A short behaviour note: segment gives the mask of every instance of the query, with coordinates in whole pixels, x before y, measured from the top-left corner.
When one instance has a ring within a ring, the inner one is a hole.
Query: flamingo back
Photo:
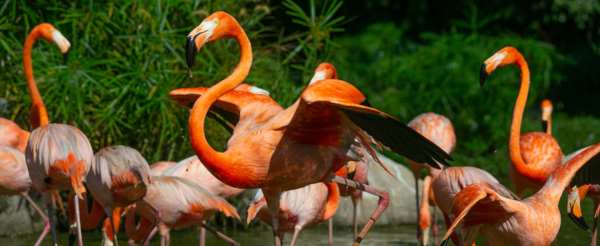
[[[174,166],[178,162],[165,161],[161,161],[150,165],[149,169],[150,167],[151,176],[157,176],[162,175],[165,171]]]
[[[227,216],[240,219],[235,207],[222,198],[211,194],[192,182],[183,178],[171,176],[157,176],[152,179],[148,188],[145,198],[162,213],[161,221],[169,227],[183,227],[195,224],[207,219],[217,211],[221,211]],[[144,202],[136,202],[138,212],[148,220],[154,220],[154,213]]]
[[[472,167],[451,167],[446,169],[433,180],[432,188],[435,199],[439,207],[445,215],[450,215],[450,205],[456,194],[466,187],[472,184],[489,184],[494,187],[492,189],[500,195],[508,197],[514,196],[510,191],[500,184],[500,182],[487,172],[478,168]]]
[[[27,144],[27,140],[30,134],[30,133],[26,131],[21,129],[18,125],[11,121],[7,119],[0,117],[0,146],[9,146],[14,148],[24,153]]]
[[[0,146],[0,195],[16,195],[27,191],[31,187],[32,183],[28,173],[24,154],[18,150],[14,148],[6,146]]]
[[[39,127],[32,131],[27,143],[26,154],[26,161],[31,178],[36,188],[40,192],[50,189],[67,190],[73,188],[69,177],[73,177],[76,181],[78,187],[85,178],[90,168],[93,168],[95,164],[93,152],[89,141],[85,135],[78,129],[70,125],[58,124],[48,124]]]
[[[181,161],[164,172],[163,175],[168,176],[175,176],[184,178],[193,182],[212,194],[219,196],[225,199],[230,199],[235,197],[242,193],[245,189],[236,188],[225,184],[219,180],[209,172],[196,155],[195,155]]]
[[[94,198],[104,207],[108,205],[121,207],[130,205],[143,197],[146,193],[146,188],[149,182],[150,174],[150,170],[147,162],[143,156],[135,149],[125,146],[110,146],[102,149],[97,152],[95,156],[96,165],[87,178],[88,187]]]

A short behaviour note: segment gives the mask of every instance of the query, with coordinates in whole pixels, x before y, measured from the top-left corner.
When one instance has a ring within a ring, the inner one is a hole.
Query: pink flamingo
[[[90,168],[94,165],[92,148],[86,136],[78,129],[72,126],[60,124],[49,124],[47,113],[33,76],[33,72],[31,64],[31,49],[35,40],[40,37],[57,45],[65,57],[70,47],[68,40],[50,24],[42,23],[34,28],[28,36],[24,46],[23,56],[24,70],[29,91],[32,101],[32,107],[30,111],[30,120],[33,130],[28,139],[26,150],[26,161],[30,177],[37,191],[41,193],[48,208],[48,214],[55,246],[57,242],[52,215],[52,190],[74,190],[77,194],[78,198],[82,200],[81,191],[83,186],[82,182]],[[83,245],[80,232],[78,238],[79,245]],[[78,206],[78,199],[74,198],[75,206]],[[80,224],[79,216],[76,215],[77,224]]]
[[[8,146],[16,149],[23,153],[24,153],[26,147],[28,137],[29,139],[30,132],[21,129],[18,125],[11,121],[7,119],[0,117],[0,146]]]
[[[517,65],[521,70],[521,86],[513,114],[513,120],[511,126],[509,145],[510,160],[509,165],[509,174],[518,196],[522,197],[524,190],[528,188],[534,193],[538,191],[545,183],[550,173],[561,165],[563,154],[556,140],[551,136],[545,133],[540,132],[528,133],[521,136],[520,131],[523,113],[525,108],[530,81],[530,74],[527,63],[521,54],[514,47],[505,47],[497,52],[491,57],[484,61],[481,71],[480,80],[482,86],[488,75],[498,67],[513,65]]]
[[[125,146],[110,146],[102,149],[97,152],[95,156],[96,165],[94,169],[88,174],[86,183],[94,199],[104,210],[111,221],[112,226],[114,229],[114,223],[113,210],[117,207],[127,207],[139,201],[147,204],[147,206],[153,209],[156,216],[154,220],[157,225],[160,222],[161,212],[154,207],[145,197],[150,178],[150,171],[148,163],[142,155],[135,149]],[[116,229],[112,235],[116,239]],[[119,244],[115,239],[115,245]]]
[[[409,122],[407,125],[434,143],[450,155],[453,153],[456,145],[456,138],[453,126],[450,120],[443,116],[435,113],[424,113],[419,115]],[[441,170],[412,160],[407,158],[407,161],[412,171],[415,182],[415,195],[417,220],[420,225],[427,225],[427,232],[429,227],[429,223],[422,222],[421,214],[426,213],[424,209],[420,208],[419,201],[419,186],[418,182],[421,170],[426,168],[431,176],[434,180],[441,171]],[[437,219],[437,213],[434,213],[433,228],[434,239],[437,241],[438,230]],[[425,237],[421,238],[421,227],[417,225],[417,236],[422,245],[429,242],[424,242]],[[423,196],[430,191],[423,189]],[[428,203],[425,206],[429,208]],[[429,215],[423,215],[425,216],[430,217]]]
[[[261,188],[266,199],[272,221],[275,245],[281,245],[278,216],[280,195],[283,191],[297,189],[313,183],[328,181],[345,184],[379,196],[380,200],[378,207],[353,244],[359,244],[374,222],[388,205],[389,195],[385,191],[335,176],[334,172],[351,160],[346,155],[357,137],[361,146],[376,158],[375,150],[370,146],[370,141],[387,146],[396,153],[436,166],[434,159],[445,165],[451,158],[443,150],[389,115],[370,107],[365,98],[357,89],[345,82],[337,80],[321,80],[309,86],[294,105],[285,111],[271,99],[261,95],[252,95],[255,99],[262,96],[265,103],[244,101],[249,93],[232,91],[248,74],[252,59],[251,45],[245,33],[234,18],[223,12],[217,12],[210,15],[187,36],[186,55],[188,66],[192,67],[199,48],[206,42],[226,37],[234,37],[240,45],[242,59],[233,74],[208,90],[199,98],[199,90],[195,88],[177,89],[168,94],[170,98],[192,107],[189,125],[192,146],[202,162],[213,175],[226,184],[239,188]],[[226,151],[222,153],[216,151],[207,143],[204,131],[204,122],[207,113],[211,107],[218,107],[220,101],[230,106],[236,100],[238,107],[227,108],[229,112],[236,112],[239,117]]]
[[[161,221],[157,226],[159,232],[161,236],[161,245],[169,245],[168,232],[170,228],[184,228],[193,225],[204,227],[232,245],[240,245],[231,239],[202,223],[205,220],[209,218],[216,212],[221,211],[227,216],[240,219],[235,207],[226,202],[223,198],[211,194],[192,182],[183,178],[170,176],[157,176],[152,178],[147,190],[146,198],[150,204],[154,205],[162,214]],[[155,217],[155,212],[144,202],[138,201],[135,205],[135,210],[144,218],[140,221],[140,225],[136,228],[134,219],[133,208],[129,209],[126,216],[126,231],[130,238],[136,241],[142,240],[141,236],[145,234],[151,228],[148,221]],[[155,231],[153,231],[148,238],[151,238]]]
[[[543,187],[532,196],[521,201],[517,201],[498,193],[488,185],[478,184],[472,184],[460,191],[451,202],[450,214],[456,218],[443,239],[442,245],[446,245],[451,232],[456,231],[463,244],[469,245],[474,242],[478,234],[482,235],[486,240],[486,245],[550,245],[555,239],[560,227],[561,219],[558,203],[563,192],[568,185],[599,184],[598,176],[594,174],[600,165],[600,143],[585,150],[551,173]]]
[[[451,167],[446,169],[433,179],[431,186],[436,203],[444,215],[444,219],[448,229],[454,221],[454,217],[450,217],[451,204],[456,194],[466,187],[472,184],[484,184],[504,196],[508,197],[512,196],[518,199],[516,195],[513,195],[511,191],[500,185],[499,181],[485,171],[478,168],[465,166],[466,167]],[[452,241],[457,245],[459,245],[458,239],[453,233]]]
[[[299,189],[287,191],[282,193],[280,206],[278,214],[278,219],[280,226],[280,236],[283,240],[283,233],[288,232],[294,232],[290,246],[294,245],[298,235],[301,230],[321,222],[328,220],[334,215],[338,208],[340,195],[338,185],[334,183],[315,183]],[[270,214],[267,207],[266,200],[262,192],[259,190],[251,204],[248,213],[247,224],[256,217],[270,225],[272,225]],[[330,234],[329,241],[329,245],[332,245],[332,235]]]
[[[43,231],[35,245],[38,246],[49,232],[50,230],[50,223],[48,219],[42,211],[30,197],[28,192],[32,185],[32,182],[29,176],[24,154],[15,148],[4,146],[0,146],[0,174],[0,195],[22,195],[34,208],[42,218],[44,220],[45,224]]]

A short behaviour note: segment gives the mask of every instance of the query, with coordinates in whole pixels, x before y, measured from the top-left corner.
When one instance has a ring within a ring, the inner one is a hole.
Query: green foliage
[[[456,165],[464,165],[485,166],[494,153],[506,151],[512,114],[520,83],[520,72],[516,66],[498,69],[490,75],[483,87],[479,87],[479,72],[483,61],[500,49],[508,45],[516,47],[524,56],[528,62],[531,73],[531,84],[527,107],[539,108],[541,92],[562,77],[554,69],[564,58],[548,45],[532,39],[515,36],[489,36],[473,33],[468,35],[454,32],[443,34],[421,33],[424,44],[416,44],[402,38],[404,26],[397,27],[390,23],[380,23],[369,26],[363,35],[337,38],[336,42],[341,46],[334,61],[341,79],[352,83],[365,94],[373,106],[399,118],[406,123],[419,114],[426,112],[435,112],[446,116],[452,121],[457,135]],[[506,172],[507,164],[494,163],[498,168],[486,169],[493,173]],[[507,160],[507,155],[502,155],[499,160]]]

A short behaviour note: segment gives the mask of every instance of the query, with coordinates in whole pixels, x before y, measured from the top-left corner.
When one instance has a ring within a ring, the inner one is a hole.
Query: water
[[[380,226],[376,222],[361,245],[417,245],[416,234],[416,225]],[[559,208],[563,214],[561,228],[554,245],[589,245],[591,240],[590,234],[576,226],[566,215],[566,204],[567,196],[563,194]],[[272,238],[270,230],[261,230],[245,231],[241,229],[236,230],[229,229],[224,233],[242,245],[257,246],[272,245]],[[301,231],[296,246],[328,245],[328,233],[326,223],[323,223],[317,226]],[[199,230],[195,228],[184,229],[171,231],[171,245],[199,245]],[[39,234],[28,234],[28,235],[0,237],[0,245],[33,245]],[[335,227],[334,232],[334,245],[350,245],[352,241],[352,232],[351,225]],[[83,232],[83,237],[85,245],[99,245],[102,238],[100,231]],[[591,226],[593,210],[591,201],[586,198],[582,205],[587,224]],[[207,232],[207,240],[206,245],[229,245]],[[58,235],[59,245],[67,245],[69,235],[65,232]],[[127,245],[125,232],[121,231],[118,236],[120,245]],[[52,245],[52,235],[46,237],[42,245]],[[445,226],[440,221],[440,239],[446,233]],[[284,238],[284,245],[289,245],[292,235],[287,233]],[[155,236],[149,245],[160,245],[159,237]],[[484,245],[483,237],[478,239],[477,245]]]

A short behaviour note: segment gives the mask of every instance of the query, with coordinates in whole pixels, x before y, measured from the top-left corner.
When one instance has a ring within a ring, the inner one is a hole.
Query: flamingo
[[[162,175],[165,171],[174,166],[178,162],[166,161],[160,161],[149,166],[151,174],[151,176],[157,176]]]
[[[478,168],[465,166],[466,167],[450,167],[441,172],[437,177],[432,180],[431,187],[436,202],[441,211],[442,211],[447,228],[453,223],[455,217],[450,217],[451,202],[459,191],[472,184],[483,184],[488,186],[500,194],[507,197],[511,196],[517,198],[511,191],[500,185],[500,182],[487,172]],[[458,245],[458,238],[453,235],[452,239],[454,243]],[[427,176],[423,183],[427,183]],[[430,215],[428,211],[426,215]]]
[[[542,101],[541,105],[542,113],[542,124],[543,130],[546,134],[551,135],[551,115],[553,110],[553,106],[550,100],[547,99]]]
[[[456,230],[463,245],[471,245],[479,234],[485,238],[486,244],[491,246],[498,245],[550,245],[555,239],[560,227],[561,217],[558,205],[561,195],[566,187],[570,184],[575,186],[587,184],[599,184],[597,171],[600,166],[600,144],[597,144],[574,157],[551,173],[543,187],[532,196],[520,201],[514,200],[497,192],[488,185],[480,184],[472,184],[461,190],[454,198],[451,203],[450,214],[456,218],[448,230],[441,245],[447,245],[449,235]]]
[[[157,226],[159,232],[161,236],[161,245],[169,245],[168,232],[170,228],[183,228],[195,225],[204,227],[229,243],[233,245],[239,245],[238,243],[202,223],[205,220],[209,218],[216,212],[221,211],[227,216],[240,219],[235,207],[228,203],[221,197],[211,194],[192,182],[183,178],[170,176],[157,176],[152,178],[147,190],[146,198],[148,199],[148,203],[139,201],[135,204],[135,209],[142,217],[140,224],[136,229],[134,218],[134,211],[132,206],[127,212],[126,219],[126,231],[130,238],[138,242],[143,235],[153,227],[149,226],[149,220],[155,217],[154,210],[149,207],[147,203],[154,205],[162,214],[161,221]],[[149,239],[153,234],[151,232]]]
[[[50,222],[43,212],[31,198],[28,194],[28,192],[32,185],[32,182],[29,176],[24,154],[15,148],[6,146],[0,146],[0,195],[21,195],[29,202],[44,221],[45,225],[42,233],[36,242],[36,246],[40,245],[42,241],[49,232],[50,230]]]
[[[217,178],[228,185],[242,189],[258,188],[262,189],[271,215],[275,245],[281,245],[278,216],[280,195],[283,191],[297,189],[313,183],[328,181],[349,185],[380,197],[378,207],[353,244],[358,245],[374,222],[389,204],[389,195],[383,190],[338,177],[333,174],[350,160],[346,156],[352,144],[359,144],[376,159],[375,150],[369,145],[371,140],[381,146],[386,145],[394,152],[437,167],[436,160],[445,165],[451,157],[434,144],[392,117],[369,106],[364,96],[350,84],[339,80],[322,80],[309,85],[295,104],[285,111],[268,96],[232,91],[248,74],[252,60],[251,45],[244,31],[233,17],[223,12],[216,12],[207,17],[201,24],[189,33],[186,43],[186,59],[191,70],[199,48],[205,43],[225,37],[234,37],[239,43],[242,57],[239,65],[229,77],[207,90],[192,88],[177,89],[169,93],[169,98],[192,108],[189,124],[192,147],[206,168]],[[208,144],[204,132],[204,122],[208,110],[219,105],[226,107],[226,111],[239,117],[225,152],[217,152]],[[249,98],[261,99],[248,101]]]
[[[27,141],[31,133],[22,129],[18,125],[11,121],[7,119],[0,117],[0,146],[8,146],[16,149],[23,153],[25,152]]]
[[[408,126],[427,138],[441,148],[450,155],[453,153],[456,145],[456,138],[453,126],[450,120],[443,116],[435,113],[424,113],[417,116],[407,124]],[[407,161],[412,171],[415,182],[415,194],[417,222],[421,225],[425,225],[429,228],[428,223],[422,222],[421,215],[424,209],[420,208],[419,201],[419,186],[418,182],[421,170],[425,168],[428,170],[430,176],[434,179],[441,171],[440,169],[436,169],[428,165],[425,165],[407,158]],[[434,213],[433,228],[434,237],[437,241],[438,228],[437,223],[437,213]],[[425,237],[421,238],[421,227],[417,225],[417,237],[420,242],[424,244]],[[423,189],[423,195],[430,191]],[[429,208],[428,203],[427,203],[426,207]]]
[[[47,23],[41,23],[30,32],[24,45],[23,55],[24,71],[32,103],[32,107],[30,111],[30,122],[33,130],[28,138],[26,150],[26,159],[29,175],[37,191],[41,193],[48,210],[48,215],[55,246],[57,242],[52,213],[52,190],[73,190],[78,194],[74,201],[78,207],[78,199],[82,199],[81,190],[83,186],[82,182],[85,178],[90,167],[94,166],[93,152],[88,139],[80,130],[70,125],[58,124],[49,124],[47,113],[33,76],[33,72],[31,64],[31,49],[35,40],[40,37],[56,44],[64,55],[65,61],[71,44],[55,27]],[[81,233],[78,233],[78,245],[83,245]],[[79,216],[76,215],[77,224],[80,224]]]
[[[365,160],[362,159],[356,162],[352,161],[351,162],[352,171],[347,168],[340,168],[334,175],[344,178],[356,181],[365,184],[367,183],[368,167]],[[353,237],[356,238],[358,234],[357,229],[357,205],[362,196],[362,190],[351,188],[344,185],[338,184],[340,192],[340,196],[344,197],[347,196],[351,196],[353,207],[353,222],[354,232]],[[315,73],[311,79],[309,85],[321,80],[328,79],[338,79],[336,69],[331,63],[323,62],[316,68]],[[333,219],[329,218],[329,230],[330,238],[332,237],[333,229]],[[365,151],[361,148],[356,149],[358,155],[363,156]]]
[[[114,228],[114,223],[113,210],[117,207],[127,207],[139,201],[147,203],[147,206],[153,209],[156,216],[154,220],[157,225],[160,222],[161,212],[154,207],[145,197],[150,178],[150,171],[148,163],[142,155],[136,150],[130,147],[124,146],[110,146],[102,149],[97,152],[95,156],[96,166],[88,176],[86,183],[94,199],[104,210]],[[116,240],[116,229],[112,234]],[[118,241],[114,240],[117,246]]]
[[[290,245],[293,246],[300,231],[305,228],[315,225],[321,222],[329,220],[335,213],[339,205],[340,192],[337,184],[328,182],[324,183],[317,183],[306,186],[302,188],[288,191],[282,193],[278,215],[278,219],[280,226],[281,237],[283,240],[283,233],[288,232],[294,232],[292,240]],[[248,210],[247,224],[256,217],[270,225],[272,224],[270,214],[267,207],[266,200],[262,192],[259,190],[251,204]],[[329,241],[329,245],[332,245],[332,235],[330,234]]]
[[[560,147],[555,139],[551,136],[545,133],[539,132],[528,133],[521,136],[520,131],[522,118],[527,98],[530,81],[530,74],[527,63],[521,54],[514,47],[505,47],[497,52],[483,63],[480,76],[480,84],[482,86],[489,74],[498,67],[506,66],[515,64],[521,69],[521,86],[514,110],[510,133],[509,146],[510,157],[509,168],[509,175],[515,187],[516,194],[522,198],[525,189],[530,189],[534,194],[543,186],[550,173],[561,165],[563,155]]]

